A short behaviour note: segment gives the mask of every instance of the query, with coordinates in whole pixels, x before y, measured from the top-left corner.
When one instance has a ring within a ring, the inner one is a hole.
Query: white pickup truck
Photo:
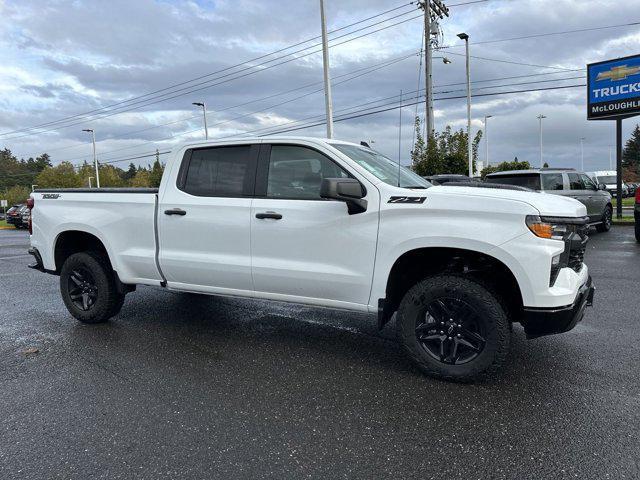
[[[335,140],[289,137],[273,139],[254,138],[235,141],[190,143],[178,148],[168,163],[159,189],[74,189],[36,190],[31,197],[31,250],[37,262],[31,267],[60,276],[61,295],[70,313],[84,323],[104,322],[119,312],[126,294],[140,284],[193,293],[250,297],[375,313],[381,329],[394,316],[400,343],[424,372],[442,378],[465,381],[498,368],[507,358],[512,322],[520,322],[529,337],[565,332],[582,319],[586,306],[592,303],[594,289],[583,258],[587,239],[585,206],[572,198],[486,186],[434,186],[414,173],[365,146]]]

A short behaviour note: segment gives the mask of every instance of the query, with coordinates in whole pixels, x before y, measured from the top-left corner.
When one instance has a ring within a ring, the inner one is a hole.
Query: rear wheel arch
[[[55,240],[54,253],[55,272],[59,275],[65,262],[71,255],[84,252],[91,253],[100,257],[105,264],[113,273],[114,280],[119,293],[126,293],[135,290],[135,285],[130,285],[122,283],[117,272],[114,267],[107,249],[103,241],[95,234],[80,230],[68,230],[60,233]]]
[[[85,252],[94,252],[103,256],[109,261],[109,265],[113,268],[105,243],[95,235],[86,231],[76,230],[68,230],[62,232],[57,236],[54,247],[54,260],[56,272],[60,273],[62,267],[67,258],[76,253]]]
[[[379,327],[383,327],[397,309],[404,295],[417,283],[428,277],[444,273],[465,276],[474,279],[496,294],[502,302],[512,321],[518,321],[521,317],[524,303],[521,289],[516,277],[507,265],[493,256],[477,251],[458,248],[444,247],[427,247],[414,249],[406,252],[397,258],[390,270],[387,280],[385,292],[385,299],[381,303],[379,313]]]

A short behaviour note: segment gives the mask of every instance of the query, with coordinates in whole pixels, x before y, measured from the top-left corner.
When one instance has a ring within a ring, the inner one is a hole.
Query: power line
[[[539,68],[552,69],[563,71],[574,71],[574,69],[563,67],[551,66],[520,62],[513,61],[493,58],[470,55],[470,57],[475,59],[502,63],[533,67]],[[447,54],[465,57],[465,54],[448,51]]]
[[[123,113],[130,110],[129,106],[141,103],[145,103],[133,109],[135,109],[198,91],[203,89],[198,89],[187,92],[183,94],[161,99],[154,102],[143,101],[139,102],[132,101],[152,96],[158,93],[169,90],[178,86],[186,85],[195,81],[253,62],[304,44],[319,38],[319,35],[244,62],[182,82],[145,94],[138,96],[103,107],[53,121],[40,124],[22,129],[17,129],[12,131],[1,133],[0,136],[16,133],[30,131],[44,126],[48,126],[74,119],[98,112],[110,109],[118,105],[129,104],[113,110],[121,110],[112,114]],[[413,4],[415,2],[409,2],[334,30],[328,33],[334,33],[350,27],[401,9]],[[405,15],[411,12],[407,11],[398,15],[383,20],[334,38],[333,40],[340,38]],[[309,46],[296,52],[291,53],[245,69],[225,75],[226,76],[234,75],[251,68],[255,68],[264,64],[295,54],[313,47]],[[406,22],[421,17],[421,14],[406,20],[374,31],[368,34],[372,34],[377,32]],[[476,0],[449,5],[453,7],[485,2],[489,0]],[[165,96],[215,80],[214,79],[160,95]],[[81,122],[44,130],[42,133],[68,127],[80,124]],[[105,118],[112,115],[103,115],[97,118],[93,119],[93,121]],[[11,139],[22,138],[23,136],[8,137]],[[208,86],[208,88],[226,82],[222,82]],[[366,35],[362,35],[347,41],[351,41]],[[346,41],[331,46],[337,46],[347,42]],[[275,66],[289,62],[281,62]],[[242,78],[245,75],[231,79]],[[297,58],[302,58],[307,55],[304,55]],[[122,110],[124,108],[128,110]]]
[[[586,32],[633,26],[640,26],[640,21],[635,21],[633,22],[604,26],[579,29],[545,33],[525,35],[522,36],[499,39],[470,42],[471,45],[478,45],[489,44],[528,39],[544,37]],[[446,49],[464,47],[464,44],[455,44],[457,45],[444,46],[440,49]]]
[[[270,63],[305,51],[318,46],[319,44],[314,44],[284,55],[279,56],[255,65],[249,65],[251,62],[268,57],[272,55],[309,42],[317,37],[313,38],[256,58],[197,78],[156,91],[155,93],[172,89],[178,86],[194,82],[200,79],[224,72],[243,65],[249,66],[237,71],[228,73],[224,75],[159,95],[149,94],[142,95],[125,101],[116,103],[109,106],[93,110],[83,114],[79,114],[39,125],[2,133],[0,136],[27,131],[33,130],[43,126],[52,125],[89,116],[90,117],[96,117],[93,113],[107,110],[110,114],[101,115],[90,120],[93,121],[127,111],[133,110],[156,103],[178,97],[204,89],[202,88],[188,91],[184,91],[194,87],[203,85],[250,70],[266,65]],[[373,27],[411,13],[411,10],[398,15],[385,19],[335,37],[331,39],[333,41]],[[227,80],[209,85],[206,88],[214,86],[252,74],[258,73],[267,69],[317,53],[317,50],[300,56],[284,62],[269,66],[261,70],[256,71]],[[351,41],[412,20],[418,17],[413,17],[348,40]],[[408,3],[369,18],[369,19],[377,17],[389,12],[405,7],[411,3]],[[351,24],[333,31],[332,33],[366,21],[367,19]],[[64,128],[82,123],[80,122],[58,127]],[[59,128],[44,129],[44,132],[55,130]],[[115,108],[111,107],[124,103],[128,104]],[[167,97],[178,92],[182,92],[185,92],[181,94]],[[337,46],[347,42],[345,41],[331,46]],[[15,136],[8,138],[12,139],[21,137]],[[141,98],[154,96],[145,100]],[[168,97],[157,100],[153,98]],[[132,108],[133,105],[139,105],[138,107]]]
[[[236,133],[228,136],[218,137],[224,139],[246,134],[267,131],[271,129],[315,119],[322,115],[314,115],[298,120],[290,121],[279,125],[259,128],[242,133]],[[395,104],[398,94],[392,96],[378,99],[347,107],[337,110],[336,113],[348,111],[360,107],[374,104],[389,100],[393,100],[391,104]],[[574,86],[559,86],[543,88],[513,91],[514,92],[495,92],[483,94],[473,94],[472,97],[478,97],[496,95],[507,93],[520,93],[536,91],[570,88]],[[519,82],[514,84],[508,84],[485,87],[486,88],[502,88],[520,85]],[[407,92],[410,95],[418,93],[415,98],[422,98],[424,89],[420,89],[420,91],[416,90]],[[463,96],[459,97],[448,97],[438,98],[437,100],[457,99],[466,97]],[[370,106],[360,111],[382,107],[390,104],[374,106]],[[195,129],[175,135],[178,137],[201,129]],[[107,159],[115,162],[124,161],[121,159]],[[268,132],[261,135],[268,135],[279,132]],[[443,92],[437,92],[438,94],[453,93],[445,91]],[[162,140],[152,141],[145,143],[157,143]],[[417,103],[405,104],[402,106],[414,105]],[[557,81],[569,80],[567,79],[558,79]],[[538,82],[527,82],[530,83],[540,83]],[[343,113],[344,116],[349,113]],[[171,139],[176,137],[168,137]],[[108,163],[104,161],[100,163]],[[142,147],[142,144],[137,145]]]
[[[415,53],[410,54],[384,62],[356,70],[333,78],[345,77],[343,76],[351,75],[350,77],[338,82],[334,82],[333,85],[339,85],[351,81],[355,79],[400,62],[409,58],[413,57]],[[270,106],[260,110],[240,115],[234,118],[212,124],[211,127],[218,126],[229,122],[265,111],[265,109],[274,108],[300,99],[307,96],[321,92],[323,89],[318,89]],[[170,139],[174,138],[174,135],[163,139],[159,139],[136,144],[135,145],[100,153],[102,158],[110,153],[127,149],[139,147],[148,144],[157,143],[161,140]],[[183,132],[177,135],[182,135],[202,130],[199,128]],[[69,159],[71,161],[83,158],[82,156]],[[313,85],[323,82],[315,82]],[[357,73],[357,75],[352,74]]]

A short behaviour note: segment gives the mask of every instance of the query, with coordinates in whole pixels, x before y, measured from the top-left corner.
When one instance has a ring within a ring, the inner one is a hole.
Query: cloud
[[[194,100],[207,102],[211,135],[228,136],[305,119],[311,124],[324,115],[321,53],[301,57],[304,53],[319,50],[317,46],[298,54],[297,60],[270,67],[286,58],[260,66],[229,68],[233,65],[320,35],[317,0],[163,1],[51,2],[46,0],[1,2],[0,53],[5,61],[0,76],[0,132],[49,122],[140,96],[132,111],[116,107],[91,114],[87,120],[67,121],[67,128],[37,134],[30,132],[0,138],[0,144],[28,157],[48,150],[56,162],[86,155],[86,136],[79,130],[95,127],[103,157],[132,156],[202,135],[201,119],[191,105]],[[433,72],[437,128],[466,126],[464,50],[455,34],[465,30],[471,38],[472,60],[474,95],[473,104],[473,129],[481,128],[483,115],[493,115],[489,123],[491,161],[511,160],[515,157],[538,162],[537,114],[544,113],[544,151],[553,166],[579,166],[579,138],[585,137],[585,163],[589,169],[608,165],[608,146],[613,140],[613,126],[606,122],[586,122],[585,88],[491,96],[497,92],[581,83],[581,79],[568,79],[584,73],[543,68],[547,66],[580,69],[588,62],[636,53],[640,32],[639,27],[600,28],[640,19],[633,3],[610,0],[493,0],[482,3],[451,7],[451,16],[441,22],[444,44],[452,48],[434,55],[447,55],[454,63],[447,65],[434,61]],[[363,108],[382,109],[396,103],[401,89],[408,104],[425,77],[415,56],[342,83],[350,72],[420,50],[423,23],[418,19],[331,48],[334,106],[338,119]],[[356,141],[375,140],[375,147],[396,159],[398,143],[398,111],[393,111],[335,122],[337,136]],[[330,31],[397,6],[381,0],[326,2]],[[413,136],[412,127],[416,106],[403,107],[402,153],[407,162]],[[414,4],[370,20],[368,24],[406,12],[403,16],[374,27],[379,28],[419,14]],[[600,30],[491,43],[478,42],[596,27]],[[294,133],[324,135],[325,126],[317,126]],[[159,102],[151,104],[149,93],[164,94]],[[369,31],[365,30],[336,41],[340,42]],[[333,34],[343,35],[365,23]],[[199,82],[184,83],[200,76]],[[421,100],[417,112],[424,112]],[[183,84],[165,91],[172,84]]]

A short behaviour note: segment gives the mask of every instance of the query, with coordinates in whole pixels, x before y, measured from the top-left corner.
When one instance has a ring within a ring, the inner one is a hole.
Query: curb
[[[636,222],[632,221],[622,221],[618,222],[614,220],[613,222],[613,226],[634,226]]]
[[[5,226],[0,226],[0,230],[15,230],[15,227]]]

